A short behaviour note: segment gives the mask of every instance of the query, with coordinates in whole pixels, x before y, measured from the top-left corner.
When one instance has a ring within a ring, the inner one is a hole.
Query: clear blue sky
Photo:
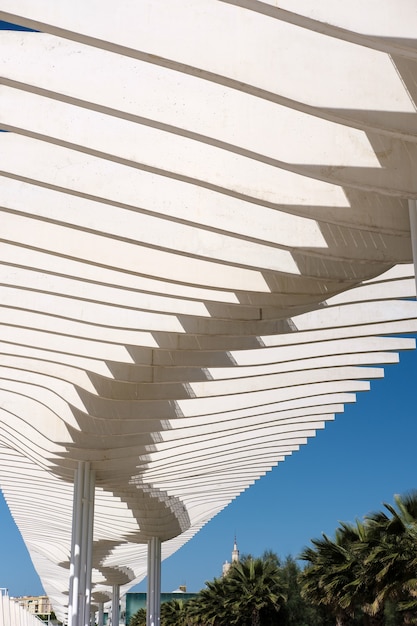
[[[235,532],[241,553],[250,553],[256,556],[269,548],[283,558],[289,554],[296,557],[311,538],[320,536],[322,532],[332,535],[339,521],[353,521],[371,511],[382,508],[382,502],[392,502],[394,493],[402,493],[417,487],[417,413],[416,409],[417,351],[400,354],[400,364],[385,367],[385,378],[371,382],[371,391],[358,395],[357,403],[346,407],[345,413],[338,416],[304,446],[243,494],[201,530],[199,534],[162,565],[162,591],[171,591],[186,583],[188,591],[198,591],[206,581],[220,575],[223,561],[230,560]],[[43,590],[5,503],[0,500],[0,587],[8,587],[10,595],[41,594]],[[134,591],[146,591],[145,582],[136,587]]]

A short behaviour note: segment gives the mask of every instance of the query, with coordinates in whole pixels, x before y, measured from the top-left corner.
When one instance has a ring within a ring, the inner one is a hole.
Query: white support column
[[[98,606],[98,626],[104,626],[104,603],[102,602],[100,602]]]
[[[94,520],[95,485],[95,473],[92,469],[90,472],[88,490],[88,503],[87,544],[86,575],[85,602],[85,611],[84,626],[90,626],[91,601],[92,583],[92,562],[93,542]]]
[[[111,622],[112,626],[119,626],[120,617],[119,614],[119,609],[120,593],[119,595],[120,590],[119,585],[113,585],[112,592],[112,620]]]
[[[161,539],[154,537],[148,541],[148,574],[147,578],[148,582],[147,587],[147,626],[160,626],[160,605],[161,583]]]
[[[413,256],[414,266],[416,285],[416,292],[417,290],[417,200],[408,200],[409,210],[410,228]]]
[[[70,569],[70,592],[68,612],[68,626],[78,626],[79,614],[79,596],[80,574],[80,555],[81,541],[82,519],[82,502],[84,478],[84,468],[85,464],[79,461],[77,470],[75,471],[74,484],[74,502],[73,509],[72,532],[71,558]]]
[[[74,479],[74,498],[72,528],[71,557],[70,570],[68,619],[68,626],[89,626],[90,620],[92,550],[94,506],[95,475],[90,469],[90,462],[79,462]]]
[[[90,462],[85,462],[82,505],[82,519],[81,540],[80,563],[79,608],[79,626],[84,626],[86,617],[85,612],[85,604],[87,565],[88,532],[89,491],[90,479]]]

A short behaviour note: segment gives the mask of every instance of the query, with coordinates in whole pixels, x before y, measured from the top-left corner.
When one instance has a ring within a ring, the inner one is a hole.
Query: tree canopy
[[[226,575],[207,582],[204,588],[192,599],[186,602],[179,599],[161,605],[161,626],[334,626],[409,626],[417,624],[417,490],[401,496],[395,496],[393,505],[384,503],[383,510],[370,513],[354,523],[340,522],[332,538],[326,535],[311,540],[311,545],[305,548],[297,561],[289,555],[283,562],[272,550],[266,550],[261,557],[243,556],[239,562],[233,563]],[[130,621],[129,626],[146,626],[146,613],[142,608]]]

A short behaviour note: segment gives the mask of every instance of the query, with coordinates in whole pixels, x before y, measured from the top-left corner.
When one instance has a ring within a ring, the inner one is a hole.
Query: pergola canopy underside
[[[1,89],[0,112],[1,133],[0,352],[0,485],[58,616],[66,613],[70,553],[73,475],[79,461],[90,461],[97,480],[93,556],[93,601],[101,601],[117,583],[125,591],[146,575],[146,542],[155,535],[163,540],[163,558],[169,556],[247,487],[296,450],[384,372],[380,365],[397,362],[399,350],[414,348],[414,340],[403,336],[417,331],[417,312],[409,213],[417,196],[416,45],[417,10],[412,0],[350,3],[348,9],[328,0],[279,2],[204,0],[95,1],[3,0],[1,18],[41,32],[2,31],[0,39]],[[43,502],[33,517],[33,501]]]

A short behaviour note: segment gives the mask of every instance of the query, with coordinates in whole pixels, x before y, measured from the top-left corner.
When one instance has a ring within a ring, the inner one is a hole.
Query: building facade
[[[36,615],[51,615],[52,609],[51,602],[47,596],[24,596],[12,598],[16,603],[30,613]]]

